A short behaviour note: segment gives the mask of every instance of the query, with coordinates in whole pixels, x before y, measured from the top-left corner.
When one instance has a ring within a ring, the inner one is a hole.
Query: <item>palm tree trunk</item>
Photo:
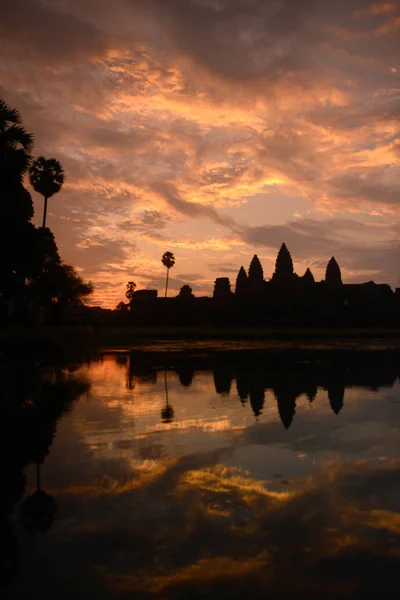
[[[44,208],[43,219],[43,223],[42,227],[45,228],[46,224],[47,207],[48,197],[44,197]]]
[[[169,279],[169,268],[167,268],[167,272],[166,285],[165,294],[165,298],[167,298],[168,283]]]
[[[164,370],[164,374],[165,390],[166,402],[166,406],[169,407],[168,392],[167,374],[166,370]]]

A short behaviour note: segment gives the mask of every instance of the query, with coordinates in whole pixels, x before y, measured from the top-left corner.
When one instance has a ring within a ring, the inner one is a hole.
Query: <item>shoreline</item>
[[[329,327],[314,328],[310,327],[211,327],[207,328],[191,327],[178,328],[164,327],[138,327],[132,328],[103,326],[94,330],[90,327],[47,327],[26,329],[9,327],[0,329],[0,353],[3,357],[8,354],[12,355],[38,353],[49,354],[53,352],[73,351],[84,352],[113,352],[135,350],[159,352],[217,351],[226,350],[233,351],[268,350],[272,351],[304,349],[324,350],[329,349],[358,350],[400,349],[400,328],[378,327],[337,328]]]

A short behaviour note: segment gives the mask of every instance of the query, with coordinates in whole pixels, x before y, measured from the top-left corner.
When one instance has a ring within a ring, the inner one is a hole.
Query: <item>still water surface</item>
[[[9,555],[6,591],[9,598],[242,598],[246,593],[254,598],[396,598],[400,590],[399,562],[400,556],[400,386],[397,376],[397,357],[383,352],[379,356],[338,354],[320,359],[266,357],[213,360],[203,356],[168,363],[117,352],[43,374],[41,381],[24,386],[24,410],[32,411],[19,435],[28,447],[22,459],[11,458],[10,481],[16,481],[19,463],[26,478],[22,498],[16,503],[6,525]]]

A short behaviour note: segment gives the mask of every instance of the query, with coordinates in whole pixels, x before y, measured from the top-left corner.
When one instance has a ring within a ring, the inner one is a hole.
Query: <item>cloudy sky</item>
[[[49,206],[48,223],[56,235],[62,256],[97,286],[92,303],[113,307],[124,298],[126,281],[135,280],[139,287],[163,287],[165,273],[159,258],[167,250],[174,252],[177,262],[171,274],[172,293],[188,282],[197,295],[210,294],[216,276],[234,277],[242,264],[247,268],[254,252],[261,258],[266,279],[272,275],[276,254],[283,240],[287,243],[300,276],[308,266],[321,279],[328,259],[335,254],[345,282],[374,280],[400,286],[400,0],[383,1],[353,0],[115,0],[0,0],[0,96],[21,111],[26,127],[35,134],[35,154],[59,158],[66,172],[66,185]],[[37,224],[42,220],[42,200],[33,192]]]

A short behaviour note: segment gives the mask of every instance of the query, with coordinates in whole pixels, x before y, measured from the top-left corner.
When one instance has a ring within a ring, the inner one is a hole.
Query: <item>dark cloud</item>
[[[137,249],[135,244],[114,240],[108,240],[100,235],[98,236],[93,236],[79,245],[75,253],[77,266],[92,271],[107,270],[108,266],[113,263],[120,263],[134,254]]]
[[[239,268],[238,268],[237,264],[230,262],[227,262],[223,263],[211,263],[207,265],[209,269],[213,272],[220,273],[226,273],[230,274],[233,273],[237,273]]]
[[[191,217],[203,217],[208,218],[220,225],[227,227],[233,228],[236,226],[235,222],[232,218],[221,216],[213,207],[193,202],[189,202],[183,199],[171,182],[158,182],[152,186],[155,192],[157,192],[166,201],[168,205],[179,213]]]
[[[164,230],[170,220],[169,216],[162,213],[156,210],[146,210],[135,219],[126,219],[118,226],[121,230],[129,232],[132,231],[149,234],[155,233],[159,235],[160,230]]]
[[[48,62],[55,60],[64,60],[69,61],[86,56],[93,57],[101,54],[107,49],[107,39],[104,33],[92,24],[80,19],[70,12],[58,10],[54,2],[48,2],[37,0],[0,0],[0,35],[4,41],[12,43],[14,52],[20,55],[25,54],[31,59],[32,53]]]
[[[328,185],[331,190],[333,195],[337,197],[360,202],[365,201],[377,205],[383,203],[389,205],[395,205],[400,206],[400,167],[396,165],[386,165],[379,167],[374,167],[359,169],[351,169],[337,175],[328,181]]]
[[[317,37],[317,31],[311,24],[310,18],[314,4],[314,0],[304,0],[297,2],[286,0],[263,2],[256,0],[227,0],[220,2],[173,0],[166,2],[162,0],[132,0],[132,6],[143,6],[156,12],[157,16],[171,30],[172,40],[178,51],[190,56],[212,74],[236,81],[245,81],[260,78],[272,81],[299,69],[299,65],[306,60]]]
[[[192,274],[194,273],[190,274],[178,274],[176,275],[177,279],[184,280],[185,280],[188,282],[195,282],[202,279],[202,274],[200,273]]]

